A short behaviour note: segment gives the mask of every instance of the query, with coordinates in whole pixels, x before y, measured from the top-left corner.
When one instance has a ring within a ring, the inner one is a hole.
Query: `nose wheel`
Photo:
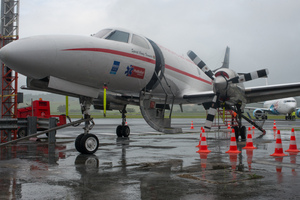
[[[85,154],[91,154],[95,153],[98,149],[99,145],[99,141],[97,137],[93,134],[87,134],[83,133],[78,136],[77,137],[75,141],[75,147],[78,152]]]
[[[75,147],[77,151],[83,154],[91,154],[95,153],[98,149],[99,145],[99,141],[96,135],[88,133],[93,128],[94,124],[93,120],[92,120],[89,112],[91,104],[92,104],[92,98],[82,97],[81,96],[80,101],[81,109],[83,114],[83,118],[85,119],[89,119],[89,120],[85,122],[84,131],[84,133],[83,133],[78,136],[77,137],[75,141]]]

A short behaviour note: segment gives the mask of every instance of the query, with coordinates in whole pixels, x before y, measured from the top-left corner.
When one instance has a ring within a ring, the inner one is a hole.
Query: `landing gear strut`
[[[238,126],[234,127],[236,139],[238,141],[239,136],[241,136],[241,140],[244,141],[246,140],[246,127],[244,126],[242,126],[242,116],[241,105],[239,104],[236,105],[237,111],[236,109],[237,114],[237,118]]]
[[[77,137],[75,141],[75,147],[78,152],[85,154],[91,154],[95,153],[98,149],[99,145],[99,141],[97,137],[93,134],[90,134],[89,131],[93,128],[94,124],[93,119],[90,120],[85,122],[84,131],[84,133],[83,133],[78,136]],[[80,100],[81,109],[83,116],[84,119],[89,119],[91,118],[90,113],[90,107],[92,104],[92,98],[85,97],[81,97]]]
[[[122,136],[127,138],[130,134],[130,130],[129,126],[126,125],[126,112],[127,114],[126,108],[126,104],[122,110],[120,110],[120,113],[122,113],[122,124],[118,126],[117,125],[116,133],[118,137],[122,137]]]

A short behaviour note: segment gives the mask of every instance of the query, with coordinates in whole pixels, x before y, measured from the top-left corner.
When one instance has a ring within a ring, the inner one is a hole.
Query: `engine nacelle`
[[[300,109],[297,109],[296,111],[296,115],[299,119],[300,117]]]
[[[260,109],[255,109],[253,112],[253,116],[257,119],[266,119],[267,116],[266,115],[264,111]]]

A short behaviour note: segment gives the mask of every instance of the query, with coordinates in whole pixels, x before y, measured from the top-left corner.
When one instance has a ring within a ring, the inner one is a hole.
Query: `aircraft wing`
[[[269,100],[295,96],[300,96],[300,82],[296,83],[282,84],[275,85],[272,85],[256,87],[250,87],[245,89],[245,94],[247,101],[247,103],[252,103]]]
[[[183,96],[183,98],[187,100],[190,103],[195,103],[200,104],[206,102],[211,102],[214,96],[215,95],[213,91],[206,91],[208,92],[203,92],[195,94],[188,94]]]
[[[283,98],[285,97],[300,96],[300,82],[296,83],[282,84],[265,86],[251,87],[245,88],[245,96],[247,100],[247,103],[253,103],[270,100],[275,99]],[[210,91],[206,92],[202,92],[195,94],[188,94],[183,96],[184,99],[191,103],[196,103],[200,104],[204,102],[211,102],[214,96],[214,95],[213,91]]]

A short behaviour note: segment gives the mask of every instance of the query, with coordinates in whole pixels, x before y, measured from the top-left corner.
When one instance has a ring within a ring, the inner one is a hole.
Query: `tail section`
[[[229,64],[230,52],[230,48],[227,46],[224,58],[223,65],[222,64],[221,68],[229,68]]]

